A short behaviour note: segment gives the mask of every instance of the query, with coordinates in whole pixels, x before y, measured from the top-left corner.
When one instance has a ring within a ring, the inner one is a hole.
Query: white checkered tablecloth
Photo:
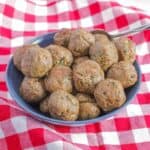
[[[0,0],[0,150],[18,150],[22,149],[35,150],[46,150],[44,149],[53,150],[76,150],[80,149],[87,150],[149,150],[150,148],[150,31],[145,31],[131,36],[132,40],[136,43],[137,47],[136,52],[137,56],[136,58],[140,65],[142,73],[142,80],[140,89],[133,101],[116,115],[106,120],[92,124],[79,127],[58,126],[41,122],[34,119],[17,105],[15,101],[11,97],[8,92],[5,80],[6,67],[12,53],[17,46],[21,46],[28,40],[38,35],[63,28],[77,28],[81,27],[89,29],[100,28],[104,29],[109,32],[116,33],[123,30],[132,29],[146,23],[150,23],[150,11],[148,5],[150,6],[150,2],[147,2],[144,10],[144,2],[140,6],[141,1],[132,0],[129,2],[122,0],[119,1],[99,0],[54,0],[45,1],[47,0]]]

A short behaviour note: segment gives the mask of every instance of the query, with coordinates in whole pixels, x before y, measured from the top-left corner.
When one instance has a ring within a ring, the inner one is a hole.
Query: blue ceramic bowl
[[[96,118],[88,120],[78,121],[66,121],[54,119],[47,116],[43,114],[38,110],[36,106],[33,106],[25,102],[19,93],[19,88],[20,84],[23,79],[23,77],[22,73],[17,70],[13,63],[13,62],[12,58],[11,58],[7,68],[7,72],[6,74],[7,80],[6,80],[8,88],[9,91],[13,99],[27,112],[35,118],[39,120],[54,124],[61,125],[74,126],[78,126],[93,123],[101,121],[112,116],[117,113],[124,107],[133,100],[133,99],[137,92],[139,88],[140,82],[141,74],[139,66],[137,62],[134,63],[134,65],[138,74],[138,80],[135,85],[125,90],[127,99],[125,103],[119,108],[116,109],[112,111],[102,115]],[[55,33],[50,33],[36,38],[30,41],[29,43],[37,43],[42,47],[44,47],[48,45],[53,42],[53,37]]]

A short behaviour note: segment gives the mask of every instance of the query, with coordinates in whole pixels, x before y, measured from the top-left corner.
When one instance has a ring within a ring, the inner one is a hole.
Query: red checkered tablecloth
[[[90,29],[97,28],[102,28],[109,32],[118,32],[127,29],[132,29],[146,23],[150,23],[150,11],[144,9],[144,7],[139,5],[140,1],[137,1],[138,9],[135,5],[130,6],[125,3],[114,1],[105,0],[101,1],[91,0],[48,0],[4,0],[0,0],[0,150],[18,150],[23,149],[34,150],[63,150],[61,149],[70,150],[76,150],[80,149],[87,150],[99,150],[97,149],[106,150],[150,150],[150,31],[146,31],[136,34],[131,37],[137,46],[136,52],[137,56],[137,61],[139,62],[142,72],[142,81],[140,89],[133,101],[127,107],[123,109],[116,115],[106,120],[92,124],[79,127],[58,126],[41,122],[34,119],[17,105],[15,101],[10,96],[7,88],[5,79],[6,67],[12,53],[16,47],[24,44],[28,40],[35,36],[66,27],[67,28],[77,28],[81,27]]]

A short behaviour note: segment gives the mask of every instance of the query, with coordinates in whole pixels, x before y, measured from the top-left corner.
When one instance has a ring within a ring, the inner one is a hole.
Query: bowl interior
[[[6,75],[7,80],[6,80],[8,88],[9,91],[13,99],[27,112],[37,119],[51,123],[61,125],[78,126],[91,123],[97,122],[105,119],[109,117],[110,117],[116,113],[122,108],[124,107],[133,99],[139,88],[141,78],[141,74],[139,66],[137,62],[134,63],[134,65],[138,74],[138,80],[135,85],[125,90],[125,91],[127,98],[126,102],[119,108],[112,111],[108,113],[102,115],[96,118],[88,120],[78,121],[66,121],[54,119],[47,116],[43,114],[38,110],[36,105],[34,106],[33,106],[30,104],[26,103],[20,95],[19,92],[19,87],[23,78],[23,74],[19,71],[16,68],[13,63],[12,57],[8,65]],[[36,38],[29,42],[32,43],[36,43],[40,45],[41,47],[45,47],[52,43],[53,43],[53,37],[55,33],[50,33]]]

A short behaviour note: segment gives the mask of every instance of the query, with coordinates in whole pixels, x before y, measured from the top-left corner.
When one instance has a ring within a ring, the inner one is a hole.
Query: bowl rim
[[[9,63],[7,64],[6,71],[6,84],[8,88],[8,91],[12,97],[15,102],[24,110],[31,116],[37,119],[38,120],[54,124],[58,125],[67,126],[80,126],[89,124],[99,122],[103,120],[108,119],[113,116],[122,109],[126,107],[134,98],[139,90],[141,82],[141,70],[139,65],[135,59],[134,65],[135,63],[136,67],[136,70],[138,74],[137,86],[135,92],[133,93],[131,93],[131,95],[122,106],[111,111],[105,114],[104,114],[92,119],[85,120],[67,121],[55,119],[47,116],[41,113],[42,114],[33,111],[29,109],[26,105],[22,104],[23,99],[20,98],[17,94],[15,90],[13,89],[11,84],[9,84],[10,82],[10,78],[8,74],[8,73],[13,62],[13,57],[11,56],[10,60],[9,58]],[[45,37],[45,36],[54,34],[56,32],[49,32],[51,33],[41,35],[41,36],[36,37],[30,40],[31,41],[27,43],[30,44],[35,43]]]

